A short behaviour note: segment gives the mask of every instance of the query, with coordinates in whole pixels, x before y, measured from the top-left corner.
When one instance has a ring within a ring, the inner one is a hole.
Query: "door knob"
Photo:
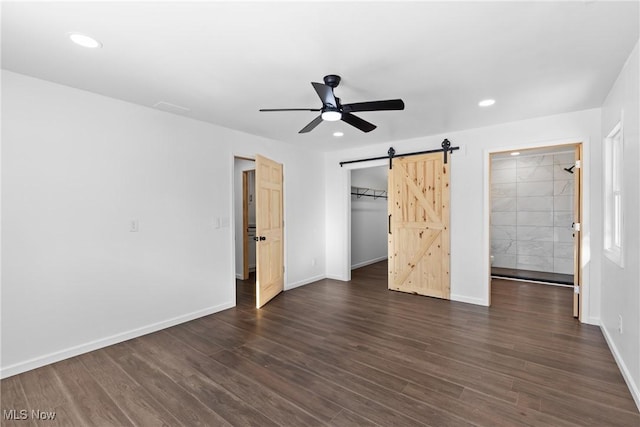
[[[258,236],[254,237],[254,240],[257,241],[265,241],[266,239],[266,237],[264,236]]]

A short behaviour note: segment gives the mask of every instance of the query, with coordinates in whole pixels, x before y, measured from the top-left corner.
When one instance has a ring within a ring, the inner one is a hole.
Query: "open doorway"
[[[377,166],[367,168],[351,170],[351,271],[371,264],[386,261],[388,252],[387,227],[388,210],[387,199],[388,166]]]
[[[521,281],[568,287],[567,293],[573,291],[573,316],[579,317],[580,287],[581,163],[581,144],[572,144],[513,151],[492,153],[490,157],[490,269],[492,280]]]
[[[235,246],[234,261],[237,280],[242,280],[246,288],[254,283],[255,307],[259,309],[284,290],[284,214],[283,194],[284,182],[283,165],[275,161],[257,154],[255,159],[234,157],[233,181],[234,203],[234,236]],[[250,266],[252,253],[255,253],[255,279],[251,281]],[[236,304],[240,303],[239,298],[243,295],[251,295],[250,293],[236,291]],[[250,214],[252,202],[255,206],[253,215]],[[252,228],[252,217],[256,223]]]
[[[241,307],[255,307],[255,290],[256,278],[255,274],[256,264],[255,219],[255,160],[235,157],[234,162],[234,212],[235,258],[236,292],[236,306]]]

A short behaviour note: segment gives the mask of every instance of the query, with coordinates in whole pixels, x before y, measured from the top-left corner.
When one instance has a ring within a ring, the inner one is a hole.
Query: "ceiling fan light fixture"
[[[340,131],[337,131],[333,133],[333,136],[336,137],[341,137],[345,134],[344,133]]]
[[[339,111],[335,111],[329,110],[327,111],[323,111],[321,114],[322,119],[326,121],[337,121],[341,119],[343,114]]]

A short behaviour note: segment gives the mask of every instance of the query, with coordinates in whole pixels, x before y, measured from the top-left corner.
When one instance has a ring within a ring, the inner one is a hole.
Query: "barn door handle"
[[[392,234],[391,231],[391,214],[389,214],[388,217],[388,234]]]

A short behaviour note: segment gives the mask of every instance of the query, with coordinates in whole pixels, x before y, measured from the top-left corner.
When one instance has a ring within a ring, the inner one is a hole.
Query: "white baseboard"
[[[450,300],[458,302],[468,303],[471,304],[483,306],[489,306],[488,301],[485,299],[465,296],[463,295],[451,294],[450,296]]]
[[[388,259],[388,257],[386,254],[385,256],[357,263],[352,265],[351,268],[352,270],[366,266],[372,264]]]
[[[169,319],[121,333],[65,349],[0,368],[0,378],[5,378],[73,357],[118,343],[164,329],[227,309],[235,306],[235,302],[228,302]]]
[[[598,326],[601,326],[600,319],[596,317],[587,317],[589,318],[583,317],[582,323]]]
[[[635,382],[629,371],[616,346],[611,336],[607,330],[604,325],[600,324],[600,328],[610,349],[619,368],[625,381],[636,404],[636,405],[640,411],[640,390],[638,386]]]
[[[312,277],[296,282],[290,283],[289,282],[285,288],[285,290],[289,290],[305,285],[315,282],[319,280],[325,279],[327,277],[324,275],[319,275]]]

